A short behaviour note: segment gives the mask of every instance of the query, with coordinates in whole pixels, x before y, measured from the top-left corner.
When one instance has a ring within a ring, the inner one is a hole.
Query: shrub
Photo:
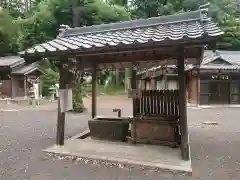
[[[84,107],[83,102],[83,98],[86,94],[86,91],[85,86],[86,86],[84,82],[78,82],[74,85],[73,90],[73,112],[77,112],[79,113],[84,112],[86,108]]]

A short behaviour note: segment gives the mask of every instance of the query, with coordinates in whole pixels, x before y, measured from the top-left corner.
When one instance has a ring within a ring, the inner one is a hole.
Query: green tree
[[[20,38],[21,45],[21,49],[24,49],[33,45],[39,43],[55,38],[58,34],[58,29],[62,23],[71,26],[77,25],[82,26],[98,24],[106,23],[115,22],[122,20],[126,20],[130,18],[130,15],[126,12],[125,8],[120,6],[104,2],[100,0],[85,0],[78,2],[74,1],[70,2],[67,0],[51,0],[46,1],[41,1],[36,7],[32,15],[24,19],[17,20],[21,25],[23,34]],[[73,100],[74,110],[80,111],[83,107],[82,102],[82,96],[84,89],[82,90],[83,84],[78,84],[82,82],[76,77],[74,84],[73,94],[74,102]],[[53,77],[54,72],[48,70],[43,78],[44,84],[44,93],[48,87],[53,83],[50,79],[57,79]]]
[[[4,56],[9,54],[13,54],[17,52],[18,47],[17,43],[19,31],[18,25],[17,24],[7,10],[3,9],[0,9],[0,47],[0,56]]]
[[[210,4],[210,8],[211,13],[215,19],[220,25],[225,32],[225,34],[221,36],[220,40],[218,42],[218,48],[224,49],[235,50],[240,50],[239,26],[240,6],[240,0],[132,0],[132,14],[133,18],[143,18],[157,16],[173,14],[175,13],[196,10],[202,5],[209,3]]]

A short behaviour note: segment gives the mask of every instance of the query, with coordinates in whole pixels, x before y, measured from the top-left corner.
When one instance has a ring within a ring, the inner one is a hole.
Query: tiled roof
[[[3,57],[0,57],[0,66],[7,66],[11,67],[11,68],[25,63],[25,60],[22,58],[18,56],[7,56]]]
[[[33,64],[26,65],[19,68],[13,71],[12,74],[25,74],[23,75],[28,74],[36,70],[39,70],[39,65],[36,63],[31,63]]]
[[[210,50],[205,50],[204,53],[203,59],[200,66],[200,69],[214,69],[225,70],[235,70],[233,69],[239,70],[240,68],[240,51],[216,51],[216,53],[212,53],[214,52]],[[141,71],[137,73],[140,74],[144,73],[148,71],[152,71],[157,70],[165,66],[155,66],[157,67],[150,68],[147,70]],[[230,64],[214,64],[213,61],[219,59],[219,58],[229,63]],[[195,68],[195,66],[190,64],[185,65],[185,71]],[[164,67],[171,68],[177,68],[177,66],[175,65],[168,65]]]
[[[232,64],[239,65],[240,65],[240,51],[217,51],[217,54],[224,60]]]
[[[219,70],[217,69],[222,70],[233,70],[237,69],[240,70],[240,66],[238,65],[229,65],[223,64],[225,65],[219,64],[203,64],[205,65],[200,65],[200,69],[214,69]]]
[[[120,46],[124,47],[128,45],[136,45],[152,43],[161,43],[169,40],[173,43],[178,40],[184,40],[185,43],[195,39],[200,39],[204,37],[215,37],[221,35],[223,32],[219,28],[208,16],[208,9],[201,9],[201,10],[179,14],[174,15],[157,17],[146,19],[128,21],[116,23],[97,25],[87,27],[71,28],[67,28],[55,39],[42,44],[37,45],[20,53],[23,57],[26,54],[33,55],[37,53],[42,54],[48,52],[50,54],[57,51],[70,52],[89,50],[95,50],[99,48],[106,48]]]
[[[211,51],[205,51],[204,53],[204,57],[202,62],[200,66],[201,69],[240,69],[240,51],[217,51],[214,53]],[[221,59],[230,64],[215,64],[214,61],[218,59]]]
[[[215,55],[214,54],[212,50],[205,50],[204,53],[203,58],[201,64],[207,64],[220,57]]]

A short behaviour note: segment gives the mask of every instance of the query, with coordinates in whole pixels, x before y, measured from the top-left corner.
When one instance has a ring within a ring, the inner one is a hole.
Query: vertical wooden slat
[[[154,113],[154,109],[153,111],[154,107],[153,96],[153,90],[150,90],[149,94],[150,102],[150,114],[153,115]]]
[[[169,90],[169,106],[168,113],[169,115],[173,115],[172,111],[172,107],[173,103],[172,104],[173,100],[172,102],[173,94],[173,90]]]
[[[177,108],[176,108],[178,116],[180,116],[180,112],[179,107],[180,106],[179,101],[179,91],[177,91],[177,95],[176,100]]]
[[[167,115],[168,107],[168,101],[167,103],[168,99],[168,91],[166,91],[168,90],[164,91],[164,97],[163,95],[164,99],[164,115]]]
[[[156,109],[156,114],[159,115],[160,113],[160,101],[159,90],[156,90],[155,93]]]
[[[170,111],[171,101],[170,97],[171,95],[171,91],[169,90],[167,90],[167,110],[166,114],[169,115],[170,115]]]
[[[136,106],[136,115],[139,115],[140,113],[140,98],[136,98],[135,100]]]
[[[159,110],[158,108],[158,112],[160,115],[162,111],[161,110],[161,90],[158,90],[158,97],[157,95],[158,106]]]
[[[144,111],[143,109],[144,105],[143,102],[144,104],[143,99],[143,90],[141,90],[141,93],[142,95],[140,99],[140,115],[142,115]]]
[[[153,114],[155,117],[156,113],[156,109],[155,98],[155,90],[152,91],[153,105]]]
[[[171,94],[172,90],[169,90],[168,103],[168,115],[171,115],[171,100],[172,92]]]
[[[159,100],[160,98],[160,114],[163,115],[164,109],[164,104],[163,100],[164,102],[163,95],[163,90],[160,90],[159,96],[160,96]]]
[[[151,90],[149,90],[147,91],[148,95],[148,115],[152,114],[151,113],[151,97],[150,99],[151,94]]]
[[[158,114],[158,110],[157,112],[158,108],[157,99],[157,93],[156,95],[157,90],[155,90],[153,91],[153,95],[154,109],[154,115],[157,116]]]
[[[178,104],[177,100],[178,98],[178,92],[176,89],[174,92],[174,105],[175,103],[174,107],[174,111],[175,115],[179,116],[178,115],[178,110],[177,112]]]
[[[144,115],[143,114],[151,116],[168,115],[179,116],[179,91],[177,90],[142,90],[142,97],[137,101],[138,111],[137,109],[138,114]]]
[[[147,94],[147,89],[145,92],[145,96],[144,100],[145,100],[144,105],[145,109],[144,112],[146,115],[147,111],[148,106],[147,108],[148,103]]]
[[[171,111],[174,116],[176,115],[175,112],[175,93],[173,89],[172,94],[172,102]]]
[[[147,94],[147,114],[150,114],[151,105],[150,104],[150,91],[148,89]]]
[[[164,97],[163,95],[164,101],[164,115],[167,115],[167,91],[165,89],[164,93]]]
[[[175,94],[173,89],[172,102],[172,104],[171,111],[174,116],[175,116]]]
[[[143,113],[144,115],[147,111],[147,101],[146,94],[146,90],[144,90],[143,93],[143,106],[144,104],[143,109],[144,110]]]
[[[156,90],[155,92],[155,96],[156,110],[156,114],[159,115],[160,113],[160,109],[159,96],[159,90]]]

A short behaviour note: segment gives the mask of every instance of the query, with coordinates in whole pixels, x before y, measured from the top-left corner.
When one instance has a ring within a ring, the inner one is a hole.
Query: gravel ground
[[[82,162],[74,163],[70,160],[60,160],[47,156],[41,150],[55,143],[56,127],[56,112],[43,110],[33,111],[0,112],[0,132],[1,136],[0,145],[0,180],[7,180],[85,180],[168,180],[213,180],[217,179],[222,180],[240,180],[240,155],[239,151],[240,147],[240,133],[239,108],[219,108],[217,109],[209,109],[199,110],[189,109],[188,113],[192,158],[193,176],[189,177],[167,173],[160,173],[139,169],[129,169],[112,167],[98,166]],[[68,114],[66,124],[66,137],[74,135],[86,129],[87,127],[87,121],[90,117],[87,113],[80,115]],[[129,110],[130,105],[126,105],[125,102],[115,101],[110,106],[124,107]],[[216,121],[220,125],[203,125],[203,121]],[[102,104],[99,111],[109,113],[111,112],[106,106]],[[128,111],[122,114],[130,114]]]

